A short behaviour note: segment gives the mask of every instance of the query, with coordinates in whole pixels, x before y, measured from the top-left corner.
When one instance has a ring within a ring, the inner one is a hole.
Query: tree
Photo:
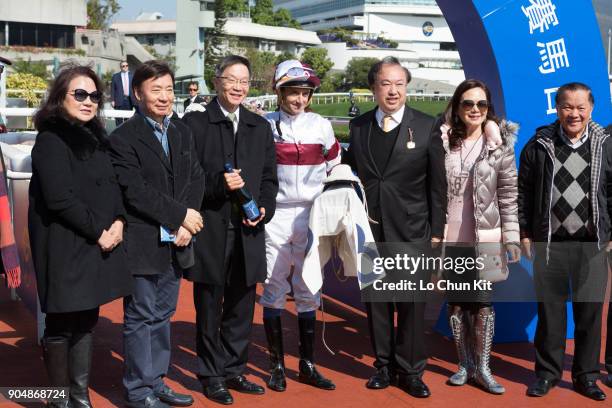
[[[344,72],[333,72],[326,76],[322,81],[320,89],[320,92],[325,93],[329,93],[338,92],[342,91],[344,87],[345,77]]]
[[[230,15],[233,14],[245,14],[249,12],[248,0],[224,0],[226,13]]]
[[[328,53],[326,49],[322,48],[316,48],[312,47],[305,50],[301,57],[301,61],[311,66],[315,71],[320,79],[323,79],[329,70],[332,68],[333,64],[332,60],[328,57]]]
[[[369,58],[353,58],[348,64],[346,70],[346,82],[353,88],[369,88],[367,76],[370,68],[373,64],[379,61],[377,58],[367,57]]]
[[[292,16],[288,9],[283,8],[279,8],[273,15],[273,25],[277,26],[301,29],[301,26]]]
[[[87,28],[92,29],[97,29],[101,30],[109,28],[111,18],[121,9],[118,0],[88,0],[87,5],[87,11],[88,21]]]
[[[205,43],[205,56],[204,60],[205,64],[205,68],[204,77],[210,89],[214,88],[213,81],[215,67],[221,58],[223,53],[222,46],[225,32],[224,27],[227,20],[225,0],[217,0],[214,7],[215,19],[214,27],[206,30]]]
[[[273,10],[273,0],[256,0],[255,5],[251,10],[251,18],[254,23],[272,26],[280,26],[301,29],[300,24],[292,18],[291,14],[287,9],[279,8],[275,13]]]
[[[273,0],[256,0],[255,5],[251,10],[251,18],[254,23],[265,25],[273,25],[274,22],[273,17],[274,14],[273,9]]]
[[[274,53],[270,52],[262,52],[252,48],[247,50],[245,57],[248,59],[251,65],[251,89],[258,94],[265,93],[271,89],[275,69],[276,57]]]
[[[158,53],[153,46],[145,45],[144,44],[144,48],[152,55],[154,59],[164,61],[169,65],[173,72],[175,72],[179,69],[176,63],[176,58],[175,54],[174,49],[170,49],[165,55]]]
[[[50,79],[50,74],[47,68],[47,64],[42,61],[38,61],[32,62],[30,58],[27,61],[22,59],[14,62],[13,69],[15,73],[26,74],[30,74],[34,76],[38,77],[46,81]]]
[[[294,54],[288,51],[285,51],[277,56],[276,55],[275,64],[277,65],[284,61],[290,60],[293,59],[298,59]]]

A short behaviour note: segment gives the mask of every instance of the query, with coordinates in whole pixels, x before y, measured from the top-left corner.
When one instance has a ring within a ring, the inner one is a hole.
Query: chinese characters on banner
[[[528,20],[530,33],[532,35],[538,31],[540,34],[559,24],[556,12],[557,7],[552,0],[529,0],[529,6],[521,6],[521,10]],[[539,68],[539,72],[543,75],[553,74],[561,69],[570,67],[570,63],[565,43],[564,37],[552,41],[546,42],[536,41],[541,61]],[[547,88],[543,90],[545,96],[547,101],[547,113],[548,115],[556,113],[553,94],[557,91],[558,87],[553,88]]]

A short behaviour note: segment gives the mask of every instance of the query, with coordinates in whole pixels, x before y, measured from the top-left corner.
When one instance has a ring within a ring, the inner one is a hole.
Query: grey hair
[[[251,74],[251,69],[250,62],[245,58],[241,56],[237,55],[228,55],[221,60],[215,67],[215,76],[218,77],[222,76],[225,69],[229,67],[237,64],[241,64],[246,66],[249,72],[249,77]]]
[[[400,60],[392,56],[388,56],[372,65],[368,73],[368,85],[372,88],[376,80],[377,76],[384,65],[396,65],[401,67],[404,71],[406,75],[407,85],[411,80],[411,74],[409,70],[401,65]]]

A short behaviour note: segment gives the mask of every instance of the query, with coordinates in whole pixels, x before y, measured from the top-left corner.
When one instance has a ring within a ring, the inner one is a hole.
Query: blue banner
[[[519,123],[521,127],[519,140],[516,147],[518,153],[537,127],[550,123],[556,119],[554,98],[558,87],[569,82],[583,82],[592,88],[595,99],[594,120],[605,126],[612,122],[612,105],[604,50],[592,2],[587,0],[437,0],[456,41],[467,78],[476,78],[485,81],[493,93],[494,104],[498,115]]]

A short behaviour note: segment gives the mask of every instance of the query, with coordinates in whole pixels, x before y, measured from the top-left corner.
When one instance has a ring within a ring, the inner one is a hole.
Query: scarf
[[[5,168],[4,161],[1,159],[0,174],[0,255],[2,259],[3,268],[7,278],[7,286],[10,288],[17,288],[21,282],[21,271],[18,250],[15,240],[7,187],[7,181],[5,175]]]

